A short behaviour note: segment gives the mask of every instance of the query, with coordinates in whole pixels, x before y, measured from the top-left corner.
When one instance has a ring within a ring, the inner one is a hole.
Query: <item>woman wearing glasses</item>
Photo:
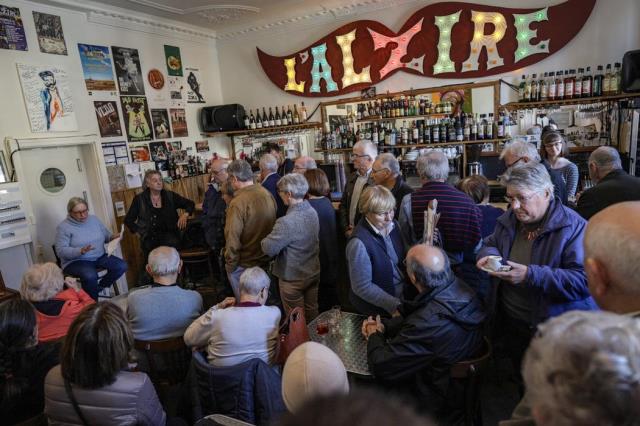
[[[350,300],[357,312],[367,316],[379,315],[388,317],[397,314],[405,282],[405,268],[403,264],[406,254],[398,224],[394,219],[396,201],[392,193],[385,187],[378,185],[365,189],[360,198],[358,206],[363,217],[356,226],[346,248],[346,252],[351,286],[349,294]]]
[[[519,372],[523,354],[539,323],[569,310],[589,310],[597,308],[589,293],[583,262],[583,248],[582,243],[586,222],[574,211],[562,205],[554,195],[554,187],[543,164],[531,162],[521,166],[508,169],[500,181],[506,188],[507,199],[512,207],[498,219],[494,233],[486,239],[478,255],[477,267],[484,270],[490,270],[489,274],[498,279],[497,294],[489,300],[494,300],[502,334],[506,337],[505,346],[514,365],[514,371]],[[497,272],[491,267],[490,256],[500,256],[505,267]]]
[[[120,234],[112,234],[96,216],[89,214],[89,208],[87,203],[83,198],[72,197],[67,204],[68,217],[57,226],[55,250],[65,274],[79,278],[83,289],[95,300],[98,300],[98,293],[104,288],[112,286],[119,277],[126,272],[128,264],[118,257],[106,254],[104,244],[120,236]],[[98,276],[98,269],[106,269],[107,273],[100,280]]]
[[[565,141],[560,133],[553,131],[545,133],[542,139],[543,148],[541,151],[541,157],[547,160],[551,168],[560,172],[566,185],[568,198],[571,199],[575,196],[579,179],[579,171],[577,166],[566,158],[569,152]]]

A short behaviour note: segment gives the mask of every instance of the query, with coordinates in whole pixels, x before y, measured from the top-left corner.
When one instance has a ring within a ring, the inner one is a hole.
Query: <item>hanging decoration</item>
[[[341,27],[306,48],[282,57],[271,56],[258,48],[257,52],[262,67],[269,79],[281,89],[290,93],[310,97],[332,96],[362,90],[387,78],[399,71],[430,77],[453,79],[475,78],[509,72],[538,62],[563,48],[582,28],[593,10],[596,0],[568,0],[558,5],[535,9],[507,8],[457,2],[436,3],[422,8],[412,15],[397,33],[376,21],[355,21]]]

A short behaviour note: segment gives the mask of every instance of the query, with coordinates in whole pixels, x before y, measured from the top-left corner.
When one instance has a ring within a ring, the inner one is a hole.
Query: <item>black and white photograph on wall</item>
[[[169,117],[168,113],[166,109],[151,109],[151,113],[155,136],[155,139],[167,139],[172,137],[171,134]]]
[[[170,106],[174,108],[184,108],[186,96],[185,91],[185,81],[184,77],[174,76],[168,76],[167,79],[167,85],[169,90],[170,100]]]
[[[151,127],[152,123],[149,113],[145,97],[127,96],[121,96],[120,98],[127,136],[128,142],[135,142],[148,141],[153,139],[153,135]]]
[[[94,105],[100,133],[102,138],[113,137],[122,137],[122,130],[116,102],[114,101],[94,101]]]
[[[187,103],[205,103],[205,100],[202,94],[202,89],[201,85],[202,81],[199,69],[195,68],[185,68],[185,73],[187,84]]]
[[[17,8],[0,5],[0,48],[5,49],[27,51],[28,49],[23,22],[20,13],[20,9]]]
[[[157,162],[160,161],[164,161],[168,159],[168,154],[166,144],[164,141],[157,141],[155,142],[150,142],[149,144],[152,160]]]
[[[195,144],[197,153],[198,152],[208,152],[210,151],[209,146],[209,141],[207,140],[204,140],[200,141],[196,141]]]
[[[376,94],[376,87],[372,86],[365,89],[361,90],[361,98],[364,99],[371,99],[375,98]]]
[[[180,150],[182,149],[182,142],[180,141],[171,141],[167,142],[167,148],[169,152]]]
[[[60,16],[33,11],[33,15],[36,31],[41,52],[50,54],[67,55],[67,50]]]
[[[137,49],[112,46],[112,50],[118,84],[121,95],[143,95],[145,94],[139,54]]]
[[[63,68],[55,66],[22,64],[18,63],[17,67],[32,132],[77,131],[77,125],[67,72]]]
[[[173,131],[173,137],[188,137],[188,132],[185,111],[184,109],[170,109],[171,126]]]

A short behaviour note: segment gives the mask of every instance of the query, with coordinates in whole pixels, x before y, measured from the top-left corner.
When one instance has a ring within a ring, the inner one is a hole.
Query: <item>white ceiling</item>
[[[416,0],[31,0],[38,3],[64,7],[85,12],[99,12],[103,13],[113,11],[121,15],[132,14],[149,16],[207,30],[218,34],[245,29],[253,26],[268,27],[273,24],[288,21],[294,22],[300,19],[308,20],[310,16],[331,14],[337,17],[351,14],[365,10],[386,8],[397,4]]]

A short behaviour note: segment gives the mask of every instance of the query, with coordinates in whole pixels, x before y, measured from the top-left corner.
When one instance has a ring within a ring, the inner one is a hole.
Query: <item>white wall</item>
[[[79,130],[68,135],[99,134],[93,103],[94,100],[112,99],[101,96],[87,96],[77,43],[136,48],[139,52],[145,85],[145,91],[150,108],[167,108],[166,104],[154,103],[152,93],[156,91],[150,87],[145,77],[152,67],[161,70],[166,77],[166,67],[164,63],[164,44],[180,47],[183,66],[199,68],[202,80],[200,85],[207,104],[186,104],[189,137],[169,139],[181,140],[184,147],[194,147],[194,141],[202,139],[198,125],[198,110],[203,105],[214,105],[222,103],[222,97],[215,40],[191,40],[171,36],[145,33],[124,28],[88,22],[86,14],[70,10],[46,6],[24,1],[2,0],[3,5],[20,8],[28,44],[28,51],[0,50],[0,91],[2,98],[0,105],[0,136],[17,138],[62,136],[66,133],[31,133],[15,63],[40,64],[53,64],[65,68],[69,77]],[[68,56],[41,53],[39,47],[32,14],[33,10],[61,16]],[[210,142],[211,151],[227,153],[227,145],[225,140],[215,143]],[[126,140],[122,137],[106,139],[102,141]],[[120,99],[112,98],[119,104]]]
[[[321,101],[327,101],[340,98],[307,98],[291,95],[276,87],[263,72],[256,53],[256,46],[270,55],[282,56],[302,49],[344,24],[355,20],[366,19],[378,21],[397,31],[411,15],[422,7],[440,0],[432,0],[401,5],[357,16],[350,15],[344,20],[335,20],[317,25],[300,26],[268,31],[257,31],[246,37],[218,41],[218,50],[224,103],[241,103],[247,108],[305,102],[310,112]],[[595,66],[621,60],[625,51],[640,48],[640,27],[636,24],[640,13],[640,0],[599,0],[585,25],[575,38],[560,51],[527,69],[521,69],[511,73],[488,77],[482,80],[495,80],[501,78],[514,83],[523,73],[554,71],[570,67]],[[377,93],[415,88],[432,87],[471,81],[427,78],[400,72],[377,85]],[[498,0],[479,3],[504,7],[523,8],[544,7],[559,3],[563,0]],[[503,86],[503,103],[509,100],[505,95],[511,90]],[[319,111],[312,119],[320,120]],[[352,97],[358,94],[351,93],[342,97]]]

